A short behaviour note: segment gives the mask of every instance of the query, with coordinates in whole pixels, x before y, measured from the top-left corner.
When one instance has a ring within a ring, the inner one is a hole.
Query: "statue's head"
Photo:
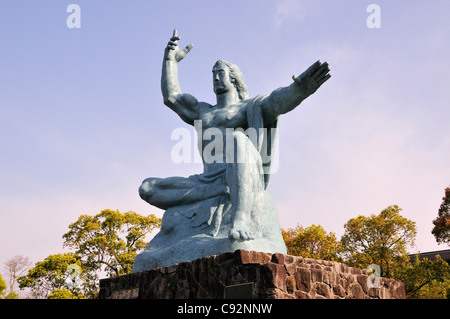
[[[218,60],[213,67],[213,79],[214,91],[216,94],[220,94],[224,93],[233,88],[237,91],[240,100],[244,100],[249,98],[248,91],[247,87],[244,81],[243,75],[238,66],[234,64],[224,60]]]

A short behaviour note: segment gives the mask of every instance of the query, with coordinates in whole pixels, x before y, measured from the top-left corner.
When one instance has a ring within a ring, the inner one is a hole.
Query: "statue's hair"
[[[234,84],[238,93],[240,100],[244,100],[249,98],[248,89],[244,81],[244,79],[243,75],[238,66],[230,62],[223,60],[219,60],[213,65],[213,70],[220,64],[224,64],[228,67],[229,71],[230,78],[235,80]]]

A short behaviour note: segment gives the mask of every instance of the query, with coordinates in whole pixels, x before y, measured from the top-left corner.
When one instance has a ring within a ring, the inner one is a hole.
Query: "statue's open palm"
[[[330,67],[328,62],[323,63],[319,60],[312,65],[304,72],[299,76],[292,76],[293,80],[300,85],[301,89],[308,95],[312,94],[325,82],[331,77],[330,71]]]

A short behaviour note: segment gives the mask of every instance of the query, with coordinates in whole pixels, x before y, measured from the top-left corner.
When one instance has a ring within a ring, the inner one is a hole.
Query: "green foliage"
[[[69,290],[65,289],[66,288],[62,288],[60,289],[56,289],[51,292],[47,297],[47,299],[86,299],[86,296],[85,296],[81,294],[75,294]]]
[[[18,299],[19,297],[19,295],[18,294],[14,292],[10,292],[9,294],[5,295],[7,287],[7,286],[4,280],[3,279],[1,273],[0,276],[0,299]]]
[[[83,215],[79,217],[77,221],[69,226],[70,231],[63,235],[65,241],[64,245],[69,246],[75,249],[75,253],[82,261],[84,266],[91,272],[99,271],[104,269],[110,276],[117,276],[130,273],[132,270],[134,259],[139,251],[145,249],[148,244],[145,240],[145,236],[154,230],[155,228],[160,227],[161,219],[153,215],[143,216],[131,211],[124,213],[107,209],[94,216]]]
[[[434,299],[443,299],[447,298],[447,290],[450,289],[450,267],[448,263],[441,259],[439,255],[432,261],[426,258],[419,260],[418,255],[416,255],[415,261],[398,270],[396,278],[405,284],[406,292],[409,298]]]
[[[333,232],[328,233],[319,225],[315,225],[305,228],[299,225],[294,229],[282,230],[282,235],[288,251],[288,254],[297,256],[334,261],[340,261],[339,255],[340,249],[340,244]]]
[[[79,217],[77,221],[69,225],[69,232],[63,235],[64,245],[74,249],[74,253],[57,254],[48,256],[44,261],[36,263],[35,267],[29,269],[28,275],[17,278],[21,289],[27,287],[31,289],[35,295],[51,299],[71,299],[96,298],[98,291],[98,272],[105,271],[111,276],[116,276],[131,273],[135,257],[139,251],[145,249],[148,244],[144,237],[161,224],[161,219],[153,215],[143,216],[131,211],[124,213],[107,209],[94,216],[83,215]],[[77,277],[80,281],[74,284],[73,269],[74,264],[81,271]]]
[[[64,245],[70,247],[75,250],[75,256],[80,259],[85,273],[84,282],[85,294],[90,298],[96,298],[98,291],[98,273],[103,270],[111,277],[131,273],[135,257],[138,253],[146,248],[148,243],[145,239],[146,236],[161,225],[161,219],[152,214],[147,216],[143,216],[132,211],[121,213],[117,210],[106,209],[94,216],[84,215],[80,216],[77,221],[69,225],[69,231],[63,235]]]
[[[18,293],[12,292],[10,293],[3,298],[5,299],[19,299],[19,297]]]
[[[343,262],[354,267],[365,269],[372,264],[377,264],[381,271],[381,276],[401,280],[405,285],[407,298],[425,298],[430,299],[449,298],[450,290],[450,266],[438,256],[432,261],[425,259],[411,262],[407,250],[407,245],[413,245],[417,232],[416,223],[400,215],[401,209],[396,205],[385,208],[379,215],[361,216],[350,219],[344,226],[345,231],[339,242],[333,233],[328,233],[319,225],[315,225],[305,228],[299,225],[294,229],[282,230],[282,234],[288,250],[288,254],[312,258]],[[449,205],[445,201],[443,205]]]
[[[436,241],[440,244],[445,243],[450,245],[450,187],[445,189],[445,196],[443,197],[443,201],[438,212],[438,216],[433,222],[433,226],[432,233],[435,237]]]
[[[37,295],[47,296],[53,289],[60,289],[64,287],[70,275],[68,271],[69,265],[77,265],[82,268],[81,261],[72,254],[70,253],[66,253],[62,254],[57,254],[49,256],[42,261],[35,264],[35,266],[29,269],[27,275],[19,277],[17,280],[21,289],[28,287]],[[75,292],[77,288],[73,288],[73,292]]]
[[[7,286],[4,280],[3,279],[1,273],[0,275],[0,299],[3,299],[4,297],[5,292],[7,288]]]
[[[377,264],[381,270],[381,276],[386,277],[394,277],[396,269],[408,262],[407,245],[413,245],[417,231],[415,222],[412,221],[400,215],[401,209],[396,205],[385,208],[378,216],[373,214],[368,217],[361,215],[355,218],[350,219],[344,226],[345,232],[341,239],[344,256],[349,265],[364,269],[371,264]]]

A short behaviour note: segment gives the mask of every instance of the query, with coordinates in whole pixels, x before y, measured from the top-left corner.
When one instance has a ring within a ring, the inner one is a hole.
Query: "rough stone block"
[[[305,292],[309,292],[311,288],[312,283],[311,280],[311,273],[309,269],[305,268],[297,267],[295,273],[296,285],[299,290]]]
[[[406,299],[404,284],[396,280],[381,278],[379,288],[369,287],[367,282],[368,276],[365,270],[358,269],[339,263],[287,255],[277,253],[273,254],[261,252],[240,250],[220,254],[158,268],[133,273],[128,275],[100,280],[99,299],[107,299],[125,295],[121,292],[138,289],[138,294],[128,294],[134,298],[147,299],[219,299],[224,298],[224,287],[246,283],[252,283],[254,293],[253,297],[258,299]]]
[[[293,294],[296,289],[296,281],[294,276],[291,275],[286,277],[286,289],[288,294]]]

